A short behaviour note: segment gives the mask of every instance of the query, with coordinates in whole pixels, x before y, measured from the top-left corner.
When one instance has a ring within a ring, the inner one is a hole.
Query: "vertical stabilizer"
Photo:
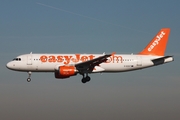
[[[142,55],[153,55],[160,56],[164,56],[166,48],[167,42],[168,42],[168,38],[170,33],[170,28],[162,28],[157,34],[150,42],[139,54]]]

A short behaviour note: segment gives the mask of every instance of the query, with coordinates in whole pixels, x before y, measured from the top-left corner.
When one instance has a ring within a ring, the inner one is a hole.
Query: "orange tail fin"
[[[164,56],[166,48],[166,47],[168,41],[168,37],[170,32],[170,28],[162,28],[158,33],[150,42],[144,49],[145,50],[143,50],[138,54],[143,55],[153,55],[160,56]]]

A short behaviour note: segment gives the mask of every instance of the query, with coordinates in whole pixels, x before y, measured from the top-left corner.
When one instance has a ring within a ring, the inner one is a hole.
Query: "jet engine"
[[[59,66],[58,70],[56,70],[54,74],[55,74],[55,78],[60,78],[61,79],[66,78],[70,78],[68,77],[73,76],[77,74],[77,70],[76,70],[75,66]]]

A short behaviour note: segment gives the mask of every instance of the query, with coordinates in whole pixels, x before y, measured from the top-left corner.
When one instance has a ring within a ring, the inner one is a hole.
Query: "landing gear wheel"
[[[82,80],[82,83],[86,83],[86,81],[87,83],[86,78],[82,78],[81,82]]]
[[[84,83],[89,82],[91,78],[88,76],[82,78],[82,83]]]
[[[86,82],[89,82],[91,78],[88,76],[86,76]]]
[[[31,80],[31,78],[27,78],[27,82],[30,82]]]

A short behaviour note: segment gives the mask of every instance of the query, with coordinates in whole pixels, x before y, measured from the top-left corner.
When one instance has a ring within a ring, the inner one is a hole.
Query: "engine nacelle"
[[[54,75],[55,73],[55,78],[60,78],[61,79],[66,78],[70,78],[68,77],[73,76],[77,74],[77,70],[76,70],[75,66],[59,66],[59,70],[55,71]]]

